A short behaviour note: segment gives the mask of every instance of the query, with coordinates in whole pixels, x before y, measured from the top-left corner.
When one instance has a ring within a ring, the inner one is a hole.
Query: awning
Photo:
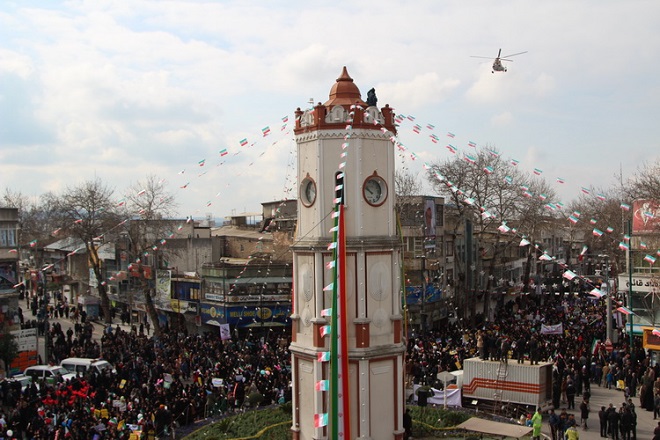
[[[457,427],[471,431],[478,432],[500,437],[508,437],[519,438],[527,435],[532,431],[532,427],[523,426],[521,425],[497,422],[478,418],[479,417],[473,417],[457,426]]]
[[[280,322],[270,321],[258,322],[254,322],[242,327],[248,328],[269,327],[283,327],[287,325],[285,324]]]
[[[258,285],[264,284],[287,283],[291,283],[293,282],[291,277],[247,277],[245,278],[241,278],[225,279],[224,282],[229,285],[232,284],[253,284]],[[214,280],[215,282],[219,283],[223,282],[220,280]]]

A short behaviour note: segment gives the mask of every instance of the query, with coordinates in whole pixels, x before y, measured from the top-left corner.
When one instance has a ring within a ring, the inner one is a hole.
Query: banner
[[[554,335],[562,335],[563,333],[563,325],[561,322],[560,324],[552,325],[546,325],[542,324],[541,327],[541,334]]]
[[[654,200],[637,200],[633,202],[633,221],[632,228],[633,235],[646,234],[657,234],[658,229],[660,226],[660,204]]]
[[[432,387],[433,395],[427,399],[427,404],[430,405],[446,405],[450,407],[462,407],[461,393],[461,389],[451,389],[439,390]],[[416,384],[413,388],[413,401],[416,402],[417,400],[417,396],[416,392],[420,385]]]
[[[220,336],[222,341],[231,339],[231,335],[230,328],[229,324],[221,324],[220,327]]]
[[[171,298],[171,270],[157,270],[156,275],[156,292],[157,300],[158,304],[166,302],[168,303]]]

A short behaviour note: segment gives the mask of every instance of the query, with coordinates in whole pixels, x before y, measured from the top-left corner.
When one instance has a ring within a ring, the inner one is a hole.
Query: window
[[[16,247],[16,228],[1,227],[0,230],[0,247]]]
[[[454,242],[452,241],[447,241],[446,244],[446,256],[453,256],[454,254]]]
[[[440,204],[436,204],[435,206],[436,212],[436,227],[443,227],[444,225],[444,205]]]

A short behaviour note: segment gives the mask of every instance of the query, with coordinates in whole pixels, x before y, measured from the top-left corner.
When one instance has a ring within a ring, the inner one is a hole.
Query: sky
[[[599,0],[538,2],[450,1],[309,2],[295,1],[146,1],[142,0],[30,1],[1,1],[0,7],[0,190],[10,188],[34,199],[49,191],[58,193],[97,177],[114,189],[116,200],[121,200],[129,189],[150,174],[161,179],[176,198],[180,217],[220,217],[243,212],[261,212],[261,203],[297,197],[295,146],[292,129],[295,108],[310,108],[310,102],[324,102],[344,65],[366,99],[366,90],[375,87],[380,108],[388,103],[398,113],[416,118],[402,122],[398,138],[408,149],[396,163],[424,179],[423,165],[450,157],[447,142],[467,152],[472,141],[480,148],[496,148],[526,171],[540,170],[565,202],[578,197],[581,187],[606,188],[615,184],[621,169],[625,178],[660,155],[660,2]],[[503,55],[528,51],[511,59],[506,73],[491,73],[490,61],[471,56],[495,57],[501,47]],[[424,127],[419,135],[412,131],[414,123]],[[430,134],[438,135],[440,143],[431,142]]]

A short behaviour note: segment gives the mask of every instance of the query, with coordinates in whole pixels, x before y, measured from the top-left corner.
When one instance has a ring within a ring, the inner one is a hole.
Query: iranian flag
[[[347,319],[346,280],[346,253],[343,197],[339,197],[336,204],[335,213],[334,241],[336,245],[333,253],[335,264],[333,270],[333,289],[332,310],[338,312],[331,315],[331,327],[334,335],[331,339],[330,350],[331,354],[330,394],[331,398],[330,413],[331,417],[330,424],[330,438],[341,439],[352,439],[350,432],[349,386],[348,375]]]

